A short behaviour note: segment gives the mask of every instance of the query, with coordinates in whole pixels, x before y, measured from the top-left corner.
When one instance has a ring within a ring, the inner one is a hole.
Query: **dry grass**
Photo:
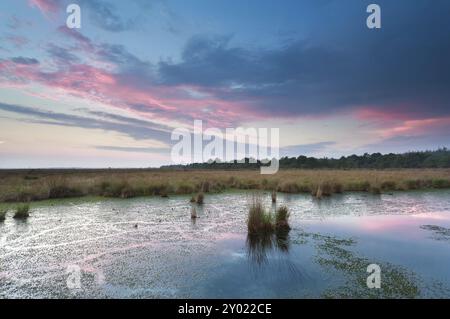
[[[450,188],[450,169],[413,169],[391,170],[299,170],[280,170],[276,175],[261,175],[258,170],[215,171],[209,170],[172,171],[156,170],[102,170],[88,171],[84,170],[60,171],[0,171],[0,202],[24,202],[54,198],[75,197],[88,195],[125,198],[140,196],[166,196],[170,194],[193,194],[201,192],[218,192],[228,189],[249,189],[270,191],[275,190],[288,193],[314,193],[321,184],[322,196],[348,191],[363,191],[368,192],[375,188],[379,188],[383,192],[398,190],[437,188]]]

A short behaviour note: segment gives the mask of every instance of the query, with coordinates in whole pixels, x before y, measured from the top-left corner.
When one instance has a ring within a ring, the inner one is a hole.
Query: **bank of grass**
[[[261,175],[258,170],[226,170],[222,171],[206,170],[91,170],[33,170],[0,171],[0,202],[26,202],[58,198],[69,198],[87,196],[96,196],[120,198],[129,198],[141,196],[161,196],[206,193],[216,193],[229,189],[258,190],[275,191],[286,193],[309,193],[316,195],[320,187],[322,197],[344,192],[352,191],[382,193],[405,190],[432,189],[450,188],[450,169],[413,169],[391,170],[292,170],[280,170],[276,175]]]

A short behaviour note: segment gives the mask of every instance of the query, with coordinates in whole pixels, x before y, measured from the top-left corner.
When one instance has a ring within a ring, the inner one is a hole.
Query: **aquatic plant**
[[[0,212],[0,222],[4,221],[6,219],[6,215],[7,211],[6,209],[1,209]]]
[[[198,218],[197,211],[195,207],[192,207],[191,210],[191,219],[196,219]]]
[[[274,190],[273,190],[271,195],[272,203],[276,203],[277,201],[277,192]]]
[[[266,211],[263,206],[261,198],[254,196],[249,208],[248,219],[247,218],[248,233],[253,234],[269,233],[274,230],[273,217],[271,213]]]
[[[196,203],[200,205],[202,205],[204,202],[204,196],[203,192],[201,192],[197,194],[196,199]]]
[[[323,297],[328,298],[385,298],[389,299],[398,298],[417,298],[421,293],[419,285],[421,279],[415,274],[402,267],[380,261],[376,262],[383,270],[383,281],[380,289],[367,289],[367,278],[365,270],[374,261],[358,255],[351,249],[357,242],[351,238],[341,238],[313,233],[308,236],[315,240],[318,251],[316,258],[317,263],[323,267],[330,268],[341,273],[346,278],[344,285],[329,289],[324,293]]]
[[[25,204],[17,206],[15,213],[13,217],[15,219],[25,219],[29,217],[29,213],[30,207],[28,204]]]
[[[288,209],[287,206],[282,206],[278,208],[275,215],[275,228],[278,229],[286,229],[284,230],[290,229],[289,222],[288,222],[290,214]]]
[[[433,225],[422,225],[420,228],[424,230],[427,230],[433,232],[434,236],[432,238],[436,240],[443,241],[450,241],[450,229],[441,226]]]

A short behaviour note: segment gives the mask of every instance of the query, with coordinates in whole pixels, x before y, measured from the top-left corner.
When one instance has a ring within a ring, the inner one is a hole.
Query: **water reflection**
[[[290,230],[288,229],[279,229],[272,233],[248,234],[246,242],[247,255],[250,261],[256,264],[261,265],[267,262],[268,258],[268,254],[277,250],[284,253],[288,253],[290,246],[289,234]]]

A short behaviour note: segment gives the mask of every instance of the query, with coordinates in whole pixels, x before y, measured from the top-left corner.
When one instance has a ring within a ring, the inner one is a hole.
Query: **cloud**
[[[130,147],[110,146],[95,146],[95,149],[113,151],[123,152],[134,153],[167,153],[169,149],[169,148],[146,147]]]
[[[20,57],[15,57],[11,58],[11,61],[17,64],[30,65],[39,64],[39,62],[38,60],[34,58]]]
[[[11,43],[15,48],[20,49],[22,48],[29,43],[29,39],[26,38],[22,36],[16,35],[7,35],[3,38],[8,42]]]
[[[289,146],[280,148],[280,156],[283,157],[285,156],[290,157],[296,157],[300,155],[304,155],[308,156],[323,152],[330,146],[332,146],[336,144],[336,142],[330,141],[326,141],[328,142],[323,142],[307,144],[302,144]]]
[[[29,4],[34,7],[37,7],[41,12],[45,14],[49,13],[53,13],[59,10],[61,5],[62,1],[58,0],[29,0]]]
[[[27,116],[27,118],[21,120],[26,122],[33,123],[51,125],[76,127],[90,129],[98,129],[115,132],[132,137],[137,140],[156,140],[166,144],[170,143],[170,135],[171,129],[160,125],[145,121],[141,121],[131,118],[105,113],[97,114],[98,115],[103,115],[103,118],[99,118],[87,117],[69,114],[53,112],[17,105],[2,103],[0,101],[0,110],[10,112]],[[115,120],[108,120],[108,117]]]
[[[102,29],[107,31],[114,32],[120,32],[128,30],[135,28],[136,24],[135,20],[133,18],[125,19],[121,17],[117,11],[115,6],[109,2],[104,1],[100,0],[80,0],[80,5],[85,7],[89,9],[89,13],[91,21],[97,26]]]
[[[110,2],[102,0],[79,0],[75,2],[81,7],[83,13],[85,9],[91,22],[96,26],[106,31],[113,32],[120,32],[130,30],[136,28],[137,24],[136,16],[128,17],[128,18],[121,16],[124,14],[119,12],[115,5]],[[59,11],[65,10],[66,6],[74,2],[69,0],[29,0],[29,4],[34,7],[37,7],[44,15],[53,14]]]
[[[407,116],[415,118],[446,115],[450,114],[450,59],[450,43],[447,38],[450,31],[450,2],[438,1],[431,6],[421,1],[411,7],[402,2],[382,1],[386,19],[383,28],[375,33],[365,28],[352,28],[350,33],[346,36],[336,32],[339,36],[332,42],[314,38],[292,39],[282,45],[263,48],[250,48],[234,45],[232,36],[220,36],[202,35],[191,38],[184,48],[181,62],[161,61],[158,66],[161,84],[170,85],[195,85],[199,91],[207,92],[217,98],[226,101],[239,101],[251,114],[257,112],[267,117],[320,116],[352,111],[369,106],[374,109],[395,113],[401,112]],[[359,17],[342,14],[342,30]],[[394,20],[394,16],[401,16],[401,22]]]
[[[450,147],[450,133],[446,132],[438,135],[431,133],[416,136],[406,135],[401,135],[395,136],[381,140],[380,142],[368,144],[360,148],[357,148],[354,152],[361,154],[368,152],[370,153],[374,151],[384,153],[398,153],[421,150],[435,150],[444,147]]]
[[[53,60],[54,61],[60,64],[64,64],[64,65],[76,63],[80,62],[80,58],[79,58],[74,54],[69,49],[61,47],[52,43],[49,43],[46,50],[48,54]]]

